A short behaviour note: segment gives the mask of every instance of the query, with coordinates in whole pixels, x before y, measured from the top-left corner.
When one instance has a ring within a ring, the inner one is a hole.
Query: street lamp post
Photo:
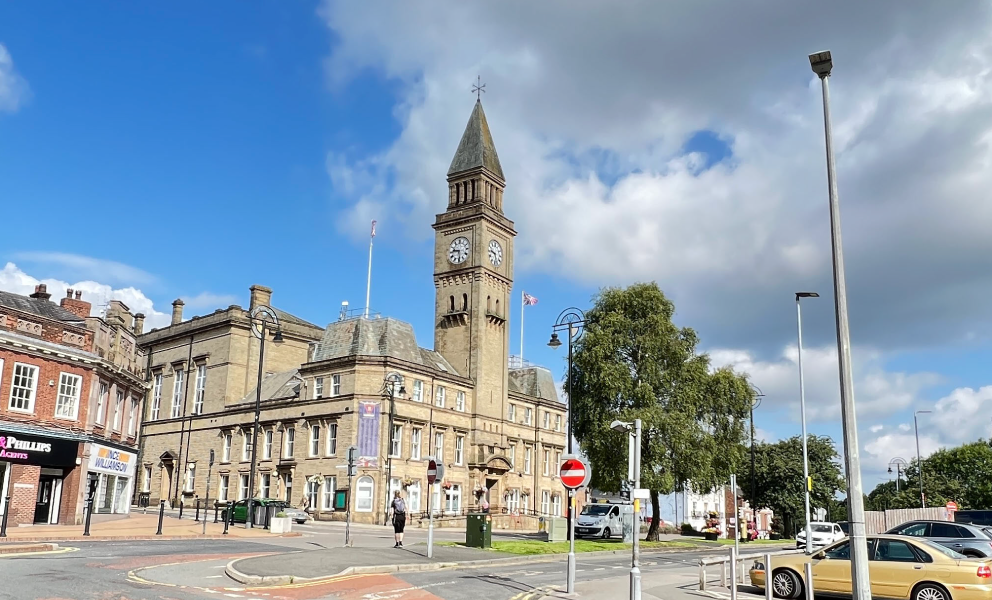
[[[907,464],[906,460],[900,457],[894,457],[890,462],[888,468],[888,473],[892,474],[892,466],[895,465],[896,469],[896,493],[898,494],[900,490],[900,485],[901,473]]]
[[[634,528],[630,577],[629,596],[630,600],[641,600],[641,573],[639,567],[639,536],[640,532],[639,513],[639,499],[633,498],[633,524]],[[633,485],[633,490],[638,490],[640,486],[640,472],[642,423],[641,419],[635,419],[633,423],[618,421],[613,421],[610,428],[615,431],[624,432],[633,437],[633,441],[635,449],[632,458],[633,463],[632,470],[634,478]]]
[[[835,310],[838,351],[841,406],[847,486],[848,513],[850,522],[852,595],[854,600],[871,600],[871,593],[861,476],[855,401],[853,387],[849,328],[839,206],[829,103],[829,90],[828,79],[832,70],[832,58],[829,50],[808,55],[812,70],[821,80],[824,116],[825,140],[832,248]]]
[[[260,417],[261,388],[263,379],[265,342],[268,328],[274,329],[273,342],[278,344],[283,341],[279,320],[274,310],[266,305],[257,305],[249,314],[250,327],[252,332],[260,341],[254,420],[252,436],[251,468],[249,474],[249,485],[246,512],[246,520],[245,529],[253,528],[253,505],[255,474],[257,466],[257,441]]]
[[[927,410],[919,410],[914,412],[914,424],[916,443],[918,469],[919,473],[920,486],[921,508],[926,508],[923,478],[923,470],[922,459],[920,451],[918,425],[918,414],[928,414],[933,411]]]
[[[795,297],[797,313],[798,349],[798,361],[800,396],[801,414],[803,469],[803,482],[804,492],[806,545],[804,550],[807,555],[812,553],[810,500],[811,482],[809,474],[805,402],[804,391],[804,379],[802,363],[802,337],[801,314],[801,298],[816,298],[820,295],[815,292],[796,292]]]
[[[750,481],[750,501],[752,504],[752,512],[755,522],[757,508],[755,499],[756,489],[756,483],[755,454],[754,450],[755,438],[754,409],[760,407],[761,399],[765,396],[757,386],[751,384],[754,389],[758,392],[754,398],[750,405],[750,460],[751,464]]]
[[[388,391],[390,404],[388,427],[389,433],[388,437],[387,458],[387,480],[385,486],[384,518],[383,525],[388,525],[388,519],[392,476],[392,466],[394,435],[393,431],[395,411],[395,396],[397,393],[402,397],[406,392],[402,380],[399,376],[387,377],[384,383],[383,391]],[[399,389],[395,390],[398,383]]]
[[[567,454],[573,454],[573,417],[572,394],[573,364],[573,341],[578,339],[581,335],[586,322],[584,313],[579,308],[571,307],[561,312],[552,328],[553,332],[548,346],[554,349],[558,348],[562,345],[558,335],[558,331],[567,331],[568,353],[567,390],[568,399],[567,440]],[[573,534],[573,517],[572,503],[569,502],[567,516],[568,536],[571,541]]]

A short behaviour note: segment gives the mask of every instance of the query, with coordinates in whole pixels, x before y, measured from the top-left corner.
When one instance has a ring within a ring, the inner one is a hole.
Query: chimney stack
[[[138,313],[134,315],[133,330],[134,335],[141,335],[143,332],[143,328],[145,317],[144,313]]]
[[[265,305],[270,306],[272,293],[272,289],[261,285],[255,284],[250,287],[250,302],[249,311],[260,305]]]
[[[172,304],[173,308],[172,313],[171,325],[176,325],[181,323],[184,303],[181,299],[176,299]]]
[[[60,306],[64,309],[74,314],[83,319],[85,319],[90,316],[92,306],[91,303],[81,300],[82,292],[77,290],[74,295],[72,289],[68,289],[66,297],[61,299]]]
[[[47,284],[37,284],[35,288],[35,292],[29,296],[31,298],[44,300],[48,300],[51,298],[51,294],[47,293]]]

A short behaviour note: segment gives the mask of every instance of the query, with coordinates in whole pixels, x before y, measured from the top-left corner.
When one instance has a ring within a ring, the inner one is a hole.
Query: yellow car
[[[921,538],[893,535],[868,536],[869,570],[873,597],[914,600],[992,600],[992,559],[969,558],[937,544]],[[805,582],[805,563],[811,561],[815,593],[852,595],[851,577],[850,544],[847,538],[809,556],[802,554],[773,556],[771,561],[772,589],[775,596],[792,600],[803,597]],[[758,561],[750,571],[751,581],[757,587],[764,588],[766,583],[766,566]]]

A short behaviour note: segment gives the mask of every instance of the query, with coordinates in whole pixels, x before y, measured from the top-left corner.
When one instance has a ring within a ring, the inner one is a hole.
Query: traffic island
[[[497,541],[492,543],[491,551],[503,554],[532,556],[537,555],[543,555],[566,554],[569,550],[569,542],[547,542],[539,540],[513,540],[511,541]],[[632,545],[623,543],[619,541],[575,539],[575,553],[603,553],[620,552],[627,553],[631,551]],[[640,547],[641,551],[688,550],[698,550],[701,545],[679,541],[666,541],[652,542],[640,541]],[[440,542],[436,545],[454,547],[465,545],[458,542]]]
[[[0,555],[27,554],[46,552],[52,552],[59,549],[58,544],[50,543],[22,543],[18,544],[0,544]]]

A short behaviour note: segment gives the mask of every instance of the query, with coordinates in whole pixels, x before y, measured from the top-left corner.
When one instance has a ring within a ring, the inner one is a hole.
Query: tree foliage
[[[745,494],[752,506],[771,508],[776,515],[782,516],[786,532],[790,535],[805,525],[805,509],[802,450],[802,440],[801,435],[774,443],[756,443],[755,448],[755,496],[750,498],[750,486],[741,481]],[[843,485],[842,472],[838,454],[831,437],[810,435],[807,439],[807,452],[809,460],[809,473],[814,483],[810,497],[811,510],[818,507],[827,509],[829,514],[836,515],[837,511],[835,496]]]
[[[923,486],[928,506],[941,506],[950,501],[955,501],[961,509],[983,509],[992,507],[992,441],[980,440],[953,448],[942,448],[923,460]],[[881,510],[901,508],[916,508],[921,505],[920,492],[920,471],[918,462],[914,459],[903,472],[904,478],[900,484],[900,492],[896,493],[894,480],[881,483],[868,495],[868,505],[871,510]]]
[[[597,294],[594,307],[586,313],[586,328],[574,347],[571,407],[575,437],[593,464],[592,486],[605,491],[616,491],[627,470],[627,436],[609,429],[613,420],[631,421],[640,417],[643,429],[642,441],[641,486],[651,490],[654,518],[647,539],[655,539],[660,520],[658,495],[684,489],[689,484],[703,492],[726,482],[745,456],[746,422],[755,393],[744,375],[734,373],[730,368],[711,369],[708,355],[697,353],[698,336],[694,330],[672,324],[674,305],[654,283],[606,289]]]

